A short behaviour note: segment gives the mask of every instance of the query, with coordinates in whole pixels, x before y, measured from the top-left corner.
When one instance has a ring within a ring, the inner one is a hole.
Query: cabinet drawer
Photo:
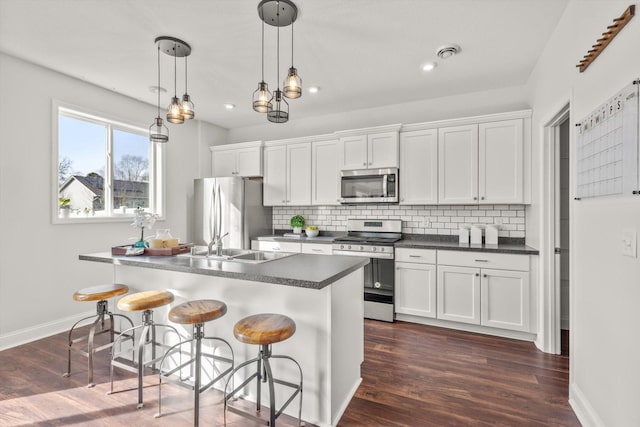
[[[329,244],[307,243],[303,243],[305,244],[301,244],[302,248],[302,253],[309,254],[315,254],[332,255],[332,246]]]
[[[301,243],[289,242],[265,241],[252,241],[252,250],[273,251],[301,253]]]
[[[504,254],[500,253],[474,252],[462,251],[454,251],[438,250],[438,265],[447,265],[472,267],[511,270],[522,271],[529,271],[530,267],[529,255]]]
[[[430,249],[401,248],[400,248],[395,248],[395,260],[398,262],[404,262],[434,264],[436,263],[436,250]]]

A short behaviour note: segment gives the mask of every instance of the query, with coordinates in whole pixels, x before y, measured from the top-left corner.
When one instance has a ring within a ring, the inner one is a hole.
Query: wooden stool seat
[[[170,321],[180,324],[201,324],[216,319],[225,315],[227,311],[227,307],[225,303],[217,300],[197,300],[193,301],[189,301],[176,306],[171,309],[168,316]]]
[[[265,314],[258,314],[246,317],[237,322],[234,328],[234,335],[240,341],[247,344],[268,345],[286,340],[294,334],[296,329],[296,325],[294,321],[285,315],[267,313]]]
[[[148,310],[169,304],[174,300],[174,296],[171,292],[164,290],[155,290],[151,291],[147,291],[135,293],[122,298],[118,302],[118,309],[125,311],[135,311]]]
[[[101,285],[85,288],[75,292],[73,295],[73,300],[81,302],[98,301],[125,294],[128,292],[128,286],[121,284],[108,284],[104,285]]]

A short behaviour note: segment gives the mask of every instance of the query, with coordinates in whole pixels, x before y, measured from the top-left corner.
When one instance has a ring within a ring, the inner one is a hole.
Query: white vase
[[[302,227],[293,227],[293,233],[297,234],[301,234],[302,230]]]

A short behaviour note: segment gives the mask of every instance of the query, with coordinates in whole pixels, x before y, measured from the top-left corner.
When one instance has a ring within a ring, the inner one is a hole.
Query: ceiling
[[[304,92],[301,98],[289,101],[291,121],[301,118],[525,84],[569,0],[294,0],[300,10],[294,34],[295,45],[294,60],[305,89],[312,85],[320,86],[321,91],[314,95]],[[260,79],[261,22],[257,13],[257,0],[0,0],[0,51],[155,105],[157,95],[149,90],[157,84],[155,37],[162,35],[177,37],[189,43],[193,50],[188,60],[189,74],[188,90],[196,106],[196,118],[227,128],[235,128],[266,123],[266,117],[251,110],[251,97]],[[273,91],[276,85],[276,29],[265,25],[265,79]],[[162,94],[161,105],[165,109],[173,92],[173,57],[161,55],[162,86],[168,91]],[[290,26],[281,30],[280,82],[291,61]],[[436,49],[451,42],[461,46],[460,54],[445,60],[436,57]],[[178,97],[184,92],[184,62],[178,60]],[[438,66],[431,72],[422,72],[421,65],[429,61],[438,61]],[[225,110],[224,103],[236,104],[235,110]]]

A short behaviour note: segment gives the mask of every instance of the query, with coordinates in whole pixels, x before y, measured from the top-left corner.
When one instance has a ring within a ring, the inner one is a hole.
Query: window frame
[[[122,222],[130,222],[133,217],[133,209],[127,209],[127,213],[116,212],[113,206],[113,138],[114,130],[122,131],[144,135],[148,138],[148,128],[143,125],[124,120],[113,115],[53,99],[52,103],[51,186],[51,215],[52,224],[76,224]],[[105,194],[104,202],[105,214],[101,215],[78,216],[74,215],[64,218],[59,216],[59,141],[59,120],[61,115],[98,124],[106,127],[106,138],[104,150],[105,162],[104,190]],[[149,159],[149,211],[158,215],[158,220],[164,220],[166,197],[166,160],[164,144],[149,142],[150,146]]]

